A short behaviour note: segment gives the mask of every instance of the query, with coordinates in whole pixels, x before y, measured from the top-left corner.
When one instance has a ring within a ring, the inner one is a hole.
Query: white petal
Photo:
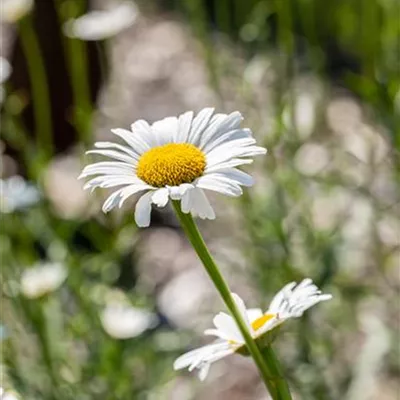
[[[187,190],[181,198],[181,211],[186,214],[192,211],[193,203],[194,200],[192,196],[192,191],[195,189],[190,189],[192,190]]]
[[[210,140],[214,140],[225,133],[232,130],[239,128],[241,122],[243,118],[239,112],[235,111],[228,115],[222,114],[217,120],[216,118],[216,123],[209,127],[204,133],[201,139],[201,147],[205,146]]]
[[[152,130],[159,146],[169,143],[173,142],[177,132],[178,132],[178,119],[175,117],[168,117],[156,122],[152,124]]]
[[[291,292],[292,288],[296,286],[296,282],[291,282],[284,286],[274,297],[272,301],[269,306],[268,313],[272,313],[275,314],[279,312],[281,308],[282,303],[285,299],[286,296],[287,298],[287,294]]]
[[[215,213],[210,203],[203,190],[199,188],[196,188],[189,192],[193,200],[191,205],[191,209],[190,209],[193,214],[198,216],[202,219],[208,219],[212,220],[215,219]]]
[[[210,366],[211,364],[209,363],[207,363],[199,369],[198,378],[199,376],[200,381],[204,381],[206,378],[209,372]]]
[[[130,163],[133,166],[137,164],[136,160],[132,157],[126,154],[113,150],[90,150],[85,153],[87,154],[96,154],[106,156],[126,163]]]
[[[135,220],[138,227],[147,227],[150,225],[151,209],[151,198],[153,194],[152,190],[142,196],[138,201],[136,205],[135,212]]]
[[[252,309],[247,309],[247,315],[248,319],[250,322],[254,322],[257,319],[263,316],[263,314],[262,309],[258,308],[254,308]]]
[[[201,135],[209,122],[212,115],[214,111],[214,108],[203,108],[197,115],[193,120],[191,130],[188,141],[190,143],[194,145],[198,145],[200,140]]]
[[[134,184],[120,189],[112,193],[106,200],[103,205],[102,209],[105,214],[118,205],[121,207],[124,201],[130,196],[141,191],[151,188],[147,185],[138,185]]]
[[[268,312],[276,314],[281,321],[293,317],[300,317],[305,311],[319,302],[328,300],[332,298],[332,295],[322,294],[316,285],[314,285],[310,279],[305,279],[298,285],[294,282],[289,283],[281,290],[278,293],[271,302]]]
[[[149,148],[156,146],[157,144],[155,137],[150,125],[149,125],[147,121],[143,120],[138,120],[131,125],[131,129],[133,134],[139,136],[144,143],[146,143]]]
[[[260,147],[254,146],[255,142],[255,138],[245,138],[243,139],[238,139],[224,144],[217,147],[211,151],[206,155],[207,165],[212,165],[217,162],[221,162],[226,161],[232,158],[241,157],[245,157],[260,154],[265,154],[266,150]]]
[[[92,188],[95,189],[96,187],[107,188],[118,186],[126,185],[139,184],[139,185],[144,183],[138,178],[134,176],[126,175],[114,175],[108,176],[103,175],[92,179],[87,182],[84,186],[84,190]]]
[[[245,343],[241,333],[232,317],[225,313],[221,312],[213,318],[213,322],[218,331],[223,332],[226,337],[230,337],[230,340],[240,343]]]
[[[192,189],[195,187],[191,184],[187,184],[185,183],[178,186],[168,186],[169,193],[172,200],[181,200],[182,198],[188,190]]]
[[[240,314],[248,329],[251,329],[251,327],[247,314],[247,310],[244,301],[235,293],[231,293],[232,299],[233,299]]]
[[[229,335],[223,331],[213,328],[211,329],[206,329],[204,332],[205,335],[210,336],[215,336],[223,340],[224,340],[228,341],[232,339],[231,335]]]
[[[208,143],[201,147],[204,153],[208,153],[218,146],[229,142],[235,140],[248,138],[252,138],[252,133],[250,129],[236,129],[227,132],[223,134],[208,141]]]
[[[113,175],[126,174],[136,176],[133,169],[131,164],[128,164],[124,162],[108,161],[103,162],[99,162],[87,165],[83,170],[78,179],[81,179],[93,175],[98,175],[102,174],[107,175]]]
[[[188,369],[190,372],[196,368],[202,368],[203,364],[208,364],[218,360],[232,353],[233,352],[229,343],[225,342],[221,342],[223,343],[218,343],[218,346],[210,347],[206,350],[199,354],[197,358],[191,364]]]
[[[146,184],[142,185],[134,185],[124,188],[123,192],[122,193],[118,204],[119,208],[121,208],[123,204],[127,199],[128,198],[134,194],[138,193],[145,190],[153,189],[152,187]]]
[[[218,172],[221,170],[247,164],[249,164],[253,163],[253,159],[242,159],[234,158],[228,161],[216,162],[212,165],[207,165],[205,171],[206,174],[214,172]]]
[[[166,188],[162,188],[155,191],[152,197],[152,202],[158,206],[159,207],[165,207],[168,202],[169,198],[169,190]]]
[[[190,130],[193,117],[193,111],[189,111],[179,116],[178,125],[178,130],[175,138],[175,142],[178,143],[186,143],[188,140],[188,138]]]
[[[177,358],[174,363],[174,369],[177,370],[188,367],[198,360],[199,356],[205,357],[208,355],[217,353],[223,350],[226,350],[228,346],[226,342],[217,342],[199,348],[188,352]]]
[[[139,160],[139,155],[130,147],[125,146],[111,142],[96,142],[94,145],[95,147],[105,149],[115,149],[121,151],[125,153],[137,161]]]
[[[239,184],[245,186],[251,186],[255,183],[254,182],[253,178],[248,174],[244,172],[237,169],[231,168],[223,170],[219,170],[217,174],[218,176],[222,176],[229,179],[234,181]]]
[[[102,211],[105,213],[109,212],[112,209],[117,205],[120,199],[122,192],[125,188],[122,188],[112,193],[105,201],[102,207]]]
[[[205,175],[207,176],[200,177],[196,182],[196,186],[200,188],[215,191],[220,193],[231,197],[235,197],[239,196],[243,193],[241,188],[237,185],[228,182],[218,177],[211,176]]]
[[[198,358],[199,354],[206,351],[205,349],[209,346],[205,346],[188,352],[182,355],[176,359],[173,365],[174,370],[179,370],[188,367]]]
[[[134,134],[133,132],[123,129],[119,128],[115,129],[110,130],[116,135],[120,137],[130,146],[131,146],[134,151],[140,155],[150,149],[150,145],[143,140],[140,135]]]

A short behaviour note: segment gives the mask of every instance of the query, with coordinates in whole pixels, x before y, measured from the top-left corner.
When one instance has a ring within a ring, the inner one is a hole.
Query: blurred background
[[[90,157],[83,155],[96,139],[111,139],[110,128],[128,127],[138,118],[150,121],[211,105],[221,112],[241,111],[259,143],[269,149],[268,155],[247,168],[256,178],[256,185],[236,200],[213,196],[218,218],[215,222],[200,222],[200,228],[232,288],[252,307],[267,306],[274,293],[289,281],[310,277],[335,299],[311,309],[303,318],[288,322],[274,343],[296,399],[392,400],[400,397],[399,371],[400,207],[399,173],[400,119],[400,3],[396,0],[157,0],[138,1],[84,0],[0,0],[1,162],[1,217],[0,240],[1,268],[1,384],[10,399],[102,400],[268,399],[252,361],[235,355],[214,365],[207,380],[201,384],[194,374],[173,371],[172,361],[185,351],[209,342],[202,334],[223,306],[183,234],[170,208],[153,210],[151,228],[138,230],[133,222],[133,203],[105,216],[100,205],[107,195],[105,190],[89,197],[76,177]]]

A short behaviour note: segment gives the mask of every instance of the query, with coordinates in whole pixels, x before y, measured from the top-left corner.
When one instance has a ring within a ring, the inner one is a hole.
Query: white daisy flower
[[[32,8],[34,3],[33,0],[1,0],[0,5],[0,21],[10,23],[18,21],[28,13],[29,13]]]
[[[98,149],[87,152],[109,157],[115,160],[99,162],[86,166],[79,178],[84,178],[97,175],[86,183],[85,189],[121,187],[110,195],[103,205],[103,211],[107,212],[117,206],[121,207],[127,198],[139,192],[145,192],[136,204],[135,219],[138,226],[143,227],[150,226],[151,203],[155,204],[159,207],[164,207],[170,199],[181,200],[181,208],[184,213],[193,213],[204,219],[215,219],[215,214],[204,192],[205,189],[235,197],[242,194],[241,186],[250,186],[254,183],[252,177],[236,168],[241,165],[253,163],[249,157],[266,153],[266,149],[257,146],[250,129],[240,128],[242,117],[238,111],[228,114],[214,114],[214,108],[205,108],[194,117],[193,112],[189,111],[177,117],[169,117],[149,125],[146,121],[140,120],[131,125],[131,130],[115,129],[111,131],[126,142],[124,145],[108,142],[98,142],[94,145]]]
[[[54,291],[62,285],[67,276],[67,270],[62,264],[56,263],[44,263],[25,270],[22,274],[20,285],[21,293],[26,297],[32,299],[36,299]]]
[[[136,337],[140,335],[148,329],[154,327],[158,320],[155,314],[142,309],[124,305],[108,305],[102,312],[100,317],[103,327],[107,334],[116,339],[126,339]]]
[[[313,284],[311,279],[304,279],[299,285],[294,282],[288,284],[275,295],[267,311],[264,314],[261,309],[247,309],[242,299],[237,295],[232,292],[232,297],[249,331],[254,339],[259,338],[267,332],[273,329],[288,319],[302,316],[303,312],[319,302],[328,300],[333,297],[329,294],[321,294],[321,291]],[[213,321],[215,328],[206,330],[204,334],[215,336],[219,338],[213,343],[189,352],[179,357],[174,364],[174,369],[177,370],[188,368],[190,372],[195,369],[199,369],[199,376],[200,380],[204,380],[208,373],[211,364],[229,355],[234,353],[246,345],[243,337],[233,318],[224,312],[221,312],[214,317]]]
[[[106,39],[115,35],[132,25],[135,21],[138,15],[138,11],[136,5],[130,1],[126,1],[119,4],[113,8],[108,10],[100,10],[92,11],[78,18],[67,21],[64,27],[64,33],[71,38],[78,38],[82,40],[93,41]]]
[[[23,177],[17,175],[6,179],[0,179],[0,211],[4,213],[9,213],[26,208],[37,203],[40,198],[40,194],[37,188],[33,185],[25,181]]]

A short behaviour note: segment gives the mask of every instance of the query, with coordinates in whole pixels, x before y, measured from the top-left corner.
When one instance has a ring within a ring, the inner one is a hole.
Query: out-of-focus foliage
[[[392,399],[399,390],[398,308],[400,244],[398,166],[397,148],[400,144],[399,3],[395,0],[274,0],[240,0],[137,2],[142,13],[134,27],[105,43],[90,44],[62,37],[62,23],[88,9],[82,0],[36,1],[32,12],[10,28],[18,38],[9,56],[14,72],[5,84],[6,94],[2,106],[3,175],[25,174],[41,193],[28,207],[17,201],[23,189],[7,203],[6,185],[2,185],[0,245],[2,285],[1,314],[2,385],[19,393],[23,399],[226,399],[265,398],[256,374],[238,355],[221,364],[201,386],[192,376],[178,376],[171,370],[174,358],[200,342],[201,333],[220,304],[213,300],[199,265],[180,234],[170,210],[154,213],[152,227],[142,232],[135,228],[129,205],[122,211],[103,216],[98,206],[102,192],[89,201],[76,180],[86,147],[97,137],[106,135],[104,126],[129,126],[133,117],[153,120],[185,109],[213,105],[224,111],[240,110],[260,143],[270,150],[266,158],[251,167],[257,183],[240,198],[221,204],[218,219],[201,226],[229,281],[250,305],[267,304],[273,294],[289,281],[310,277],[326,292],[334,294],[334,300],[313,309],[299,321],[292,322],[275,341],[295,396],[302,399]],[[102,325],[102,311],[111,304],[136,306],[154,313],[158,320],[140,335],[124,340],[112,339]],[[24,271],[42,262],[62,263],[68,272],[66,281],[39,299],[26,299],[20,283]],[[93,9],[112,5],[107,0],[92,3]],[[204,85],[204,75],[208,76],[209,86]]]

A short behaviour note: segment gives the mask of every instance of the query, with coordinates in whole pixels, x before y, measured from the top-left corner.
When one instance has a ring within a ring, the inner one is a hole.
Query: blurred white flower
[[[361,328],[363,333],[362,345],[359,349],[357,357],[352,363],[352,374],[353,378],[350,383],[345,400],[369,400],[386,398],[380,395],[379,384],[380,372],[384,366],[384,362],[390,349],[390,334],[386,325],[381,319],[385,311],[376,306],[381,304],[377,301],[364,301],[365,310],[361,311],[359,316]]]
[[[0,21],[12,23],[17,21],[26,15],[32,8],[34,3],[33,0],[1,0],[0,7]]]
[[[191,329],[198,325],[201,313],[199,312],[202,307],[210,298],[211,287],[204,273],[199,269],[190,269],[177,275],[166,284],[158,297],[158,305],[161,312],[176,326],[180,328]],[[183,297],[187,300],[182,301]],[[194,317],[195,314],[198,318]]]
[[[6,179],[0,179],[0,211],[4,213],[10,213],[17,210],[23,209],[35,204],[39,201],[40,197],[39,191],[34,185],[27,182],[20,176],[16,175]]]
[[[314,227],[319,230],[330,230],[336,227],[347,215],[348,210],[351,205],[352,199],[353,198],[350,191],[341,187],[334,187],[327,191],[325,191],[314,195],[311,201],[311,215]]]
[[[243,76],[245,81],[255,86],[261,87],[260,86],[265,76],[272,73],[272,64],[271,60],[264,56],[257,55],[250,60],[247,65],[244,71]]]
[[[328,150],[322,145],[314,143],[306,143],[301,146],[296,153],[294,159],[294,163],[297,170],[303,174],[309,176],[313,176],[319,173],[328,165],[330,157]]]
[[[11,65],[10,64],[6,58],[0,56],[0,84],[3,84],[9,77],[12,71]]]
[[[130,26],[134,23],[138,15],[138,10],[135,4],[130,1],[125,1],[108,10],[100,10],[92,11],[78,18],[67,21],[64,27],[64,33],[71,38],[78,38],[82,40],[100,40],[112,37]]]
[[[97,149],[87,152],[108,157],[117,161],[103,161],[86,166],[78,179],[91,177],[83,189],[109,188],[120,187],[109,196],[103,205],[103,211],[107,212],[116,207],[121,207],[128,198],[137,193],[145,192],[136,203],[135,218],[138,227],[146,227],[150,225],[151,206],[165,207],[170,200],[180,200],[182,212],[186,214],[193,213],[203,219],[215,219],[215,213],[204,191],[208,190],[232,197],[240,196],[243,192],[241,186],[253,186],[253,178],[235,167],[253,162],[252,157],[266,154],[266,149],[258,147],[250,129],[240,127],[243,118],[239,111],[228,114],[214,114],[214,108],[204,108],[195,116],[191,110],[177,117],[167,117],[150,125],[144,120],[137,121],[131,126],[131,130],[113,129],[113,133],[125,141],[125,145],[111,142],[98,142],[94,144]]]
[[[12,71],[12,68],[8,60],[3,57],[0,56],[0,105],[3,101],[5,96],[4,86],[3,88],[3,83],[6,82],[10,75]]]
[[[392,246],[394,247],[400,245],[400,222],[396,215],[387,214],[380,219],[377,224],[377,232],[380,238],[380,240],[388,246]]]
[[[0,389],[0,400],[19,400],[20,398],[18,394],[16,392],[12,391],[5,391],[1,386]]]
[[[273,329],[288,319],[302,316],[303,312],[318,303],[332,298],[331,294],[321,294],[321,291],[313,284],[311,279],[305,279],[298,285],[294,282],[289,283],[275,295],[267,311],[264,314],[261,309],[247,309],[242,299],[237,294],[231,293],[234,301],[253,338],[257,339],[269,331]],[[229,315],[221,311],[213,320],[215,328],[206,330],[204,334],[219,337],[214,343],[189,352],[179,357],[174,364],[174,369],[179,370],[188,367],[189,371],[199,369],[199,380],[204,380],[208,373],[211,364],[235,352],[245,345],[243,337],[236,324],[235,320]]]
[[[158,320],[155,314],[145,310],[125,305],[120,305],[110,304],[103,310],[100,316],[103,327],[107,334],[116,339],[126,339],[136,337],[140,335],[147,330],[155,326]]]
[[[301,94],[296,98],[294,108],[294,117],[297,131],[300,137],[304,139],[310,136],[313,132],[315,126],[316,118],[316,102],[314,97],[310,94]]]
[[[341,229],[343,237],[348,243],[367,244],[371,241],[371,231],[374,221],[374,210],[372,202],[368,197],[360,196],[353,196],[352,200],[347,209],[347,217],[342,226]]]
[[[62,264],[58,263],[44,263],[25,270],[22,274],[21,278],[20,287],[22,294],[26,297],[32,299],[38,298],[44,295],[54,291],[59,287],[60,287],[67,277],[67,270]]]
[[[345,150],[364,163],[379,163],[383,161],[389,152],[389,147],[382,135],[368,126],[361,124],[356,131],[342,136],[342,143]]]

